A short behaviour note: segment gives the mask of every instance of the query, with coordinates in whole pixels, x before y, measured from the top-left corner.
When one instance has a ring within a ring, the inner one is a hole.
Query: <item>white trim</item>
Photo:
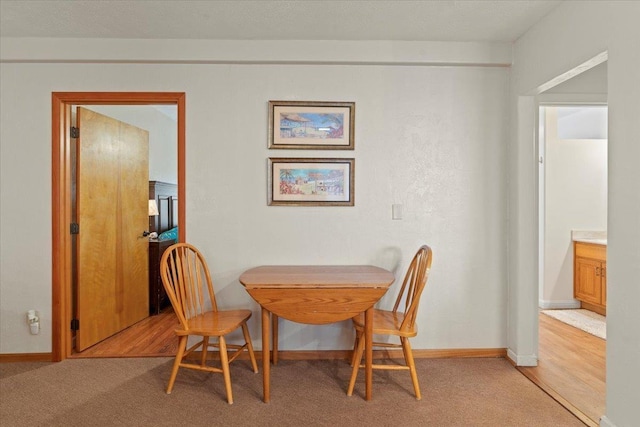
[[[0,62],[37,62],[60,63],[72,62],[89,63],[130,63],[247,64],[358,64],[472,66],[510,67],[512,63],[512,44],[500,42],[438,42],[394,41],[268,40],[196,40],[174,39],[98,39],[56,38],[4,38],[0,39]]]
[[[581,307],[580,301],[574,299],[568,300],[561,300],[557,301],[545,300],[539,299],[539,307],[542,309],[577,309]]]
[[[608,59],[608,52],[604,51],[590,59],[558,76],[541,85],[537,89],[537,94],[540,94],[578,75],[579,75],[588,70],[607,61]]]
[[[600,424],[598,424],[602,427],[616,427],[616,425],[608,419],[606,415],[603,415],[600,419]]]
[[[537,356],[533,355],[518,355],[510,349],[507,349],[507,357],[518,366],[538,366],[538,361]]]
[[[538,96],[539,105],[542,106],[584,105],[607,105],[607,94],[582,94],[560,93],[555,93],[549,94],[543,93]]]

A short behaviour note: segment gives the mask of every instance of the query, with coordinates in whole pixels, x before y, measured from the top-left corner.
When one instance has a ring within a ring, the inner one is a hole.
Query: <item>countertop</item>
[[[607,231],[579,230],[572,230],[572,241],[579,242],[588,243],[602,245],[607,246]]]
[[[578,242],[595,244],[602,245],[607,245],[607,239],[598,239],[580,238],[574,238],[573,241]]]

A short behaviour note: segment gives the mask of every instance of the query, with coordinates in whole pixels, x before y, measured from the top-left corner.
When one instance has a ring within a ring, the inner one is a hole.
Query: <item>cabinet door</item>
[[[576,258],[575,271],[575,297],[582,301],[594,304],[602,304],[602,287],[600,274],[602,262],[585,258]]]

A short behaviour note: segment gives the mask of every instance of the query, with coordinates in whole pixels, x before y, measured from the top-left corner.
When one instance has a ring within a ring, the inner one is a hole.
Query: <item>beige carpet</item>
[[[240,360],[232,363],[234,405],[226,404],[222,376],[187,370],[179,372],[173,394],[167,395],[164,391],[173,361],[167,358],[124,358],[118,359],[71,359],[58,363],[0,363],[0,423],[4,426],[212,426],[223,425],[246,426],[571,426],[583,426],[581,422],[522,375],[506,359],[417,359],[423,400],[415,401],[408,372],[394,371],[374,371],[373,401],[363,400],[364,380],[361,372],[353,397],[347,397],[345,393],[351,369],[346,361],[282,361],[272,369],[271,404],[262,403],[262,375],[251,372],[248,361]]]
[[[606,340],[606,317],[592,311],[583,309],[559,309],[555,310],[542,310],[541,312],[546,315],[554,318],[593,335]]]

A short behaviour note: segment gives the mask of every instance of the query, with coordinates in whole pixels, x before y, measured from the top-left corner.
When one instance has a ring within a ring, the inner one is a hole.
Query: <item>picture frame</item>
[[[268,144],[268,149],[304,149],[327,150],[354,150],[355,102],[288,101],[269,101]]]
[[[354,190],[355,158],[268,158],[268,206],[354,206]]]

